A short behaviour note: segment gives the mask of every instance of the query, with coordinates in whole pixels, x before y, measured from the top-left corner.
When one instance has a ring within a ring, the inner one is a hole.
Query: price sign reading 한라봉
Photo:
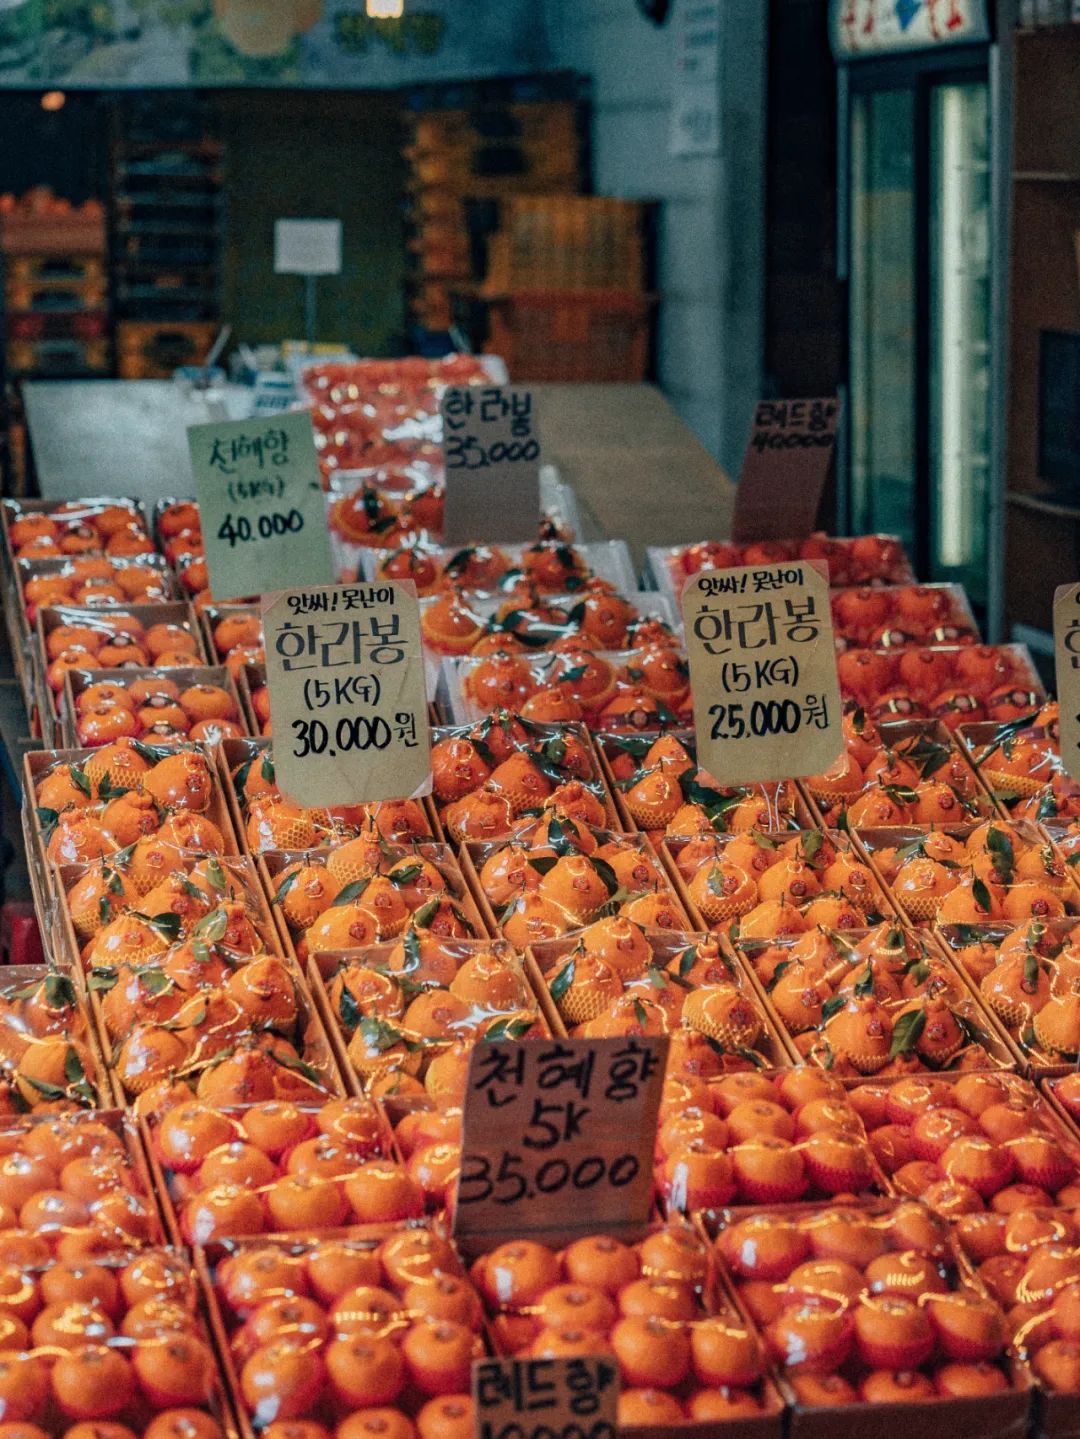
[[[211,590],[219,601],[307,584],[331,584],[335,577],[311,420],[307,411],[241,421],[223,421],[189,427],[188,436]]]
[[[616,1439],[619,1371],[611,1355],[601,1354],[553,1358],[494,1358],[475,1361],[471,1370],[476,1439]]]
[[[376,584],[308,587],[264,596],[263,617],[267,677],[274,727],[276,777],[282,789],[303,805],[314,806],[356,804],[415,796],[430,790],[430,738],[418,602],[412,583],[383,581]]]
[[[534,397],[529,390],[491,385],[447,388],[441,402],[446,483],[444,531],[444,544],[458,546],[493,538],[514,542],[533,542],[538,536],[541,513],[539,473],[541,452]]]
[[[682,602],[694,706],[698,763],[723,783],[761,782],[823,772],[842,752],[841,705],[827,580],[810,561],[756,568],[747,567],[699,573],[687,583]]]
[[[563,1232],[582,1224],[592,1230],[645,1223],[650,1208],[652,1155],[668,1045],[667,1036],[628,1036],[615,1039],[487,1042],[473,1048],[464,1101],[462,1156],[454,1218],[455,1233],[460,1235]]]
[[[1053,613],[1057,694],[1059,702],[1060,718],[1059,724],[1061,757],[1064,768],[1073,779],[1080,781],[1080,583],[1058,587],[1055,591]]]

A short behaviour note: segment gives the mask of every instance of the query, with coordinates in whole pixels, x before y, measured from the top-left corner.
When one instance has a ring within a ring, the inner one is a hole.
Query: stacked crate
[[[412,168],[409,182],[411,234],[408,243],[412,266],[410,309],[414,324],[422,329],[446,331],[455,320],[454,295],[473,295],[485,272],[487,239],[499,227],[501,208],[512,196],[545,193],[575,194],[584,187],[584,161],[580,104],[572,88],[556,85],[552,96],[536,82],[510,82],[494,87],[458,87],[449,93],[422,96],[416,105],[441,104],[442,108],[415,109],[408,117],[410,135],[405,154]]]
[[[3,257],[5,325],[5,367],[10,378],[91,377],[109,373],[108,317],[104,214],[95,201],[74,209],[43,191],[34,191],[6,211],[0,219],[0,247]]]
[[[201,363],[218,329],[223,227],[223,145],[204,133],[197,114],[176,133],[161,135],[151,122],[127,115],[120,118],[112,149],[112,187],[114,222],[114,289],[117,318],[118,371],[123,378],[168,378],[178,366]]]
[[[488,273],[482,292],[489,308],[488,347],[505,358],[515,380],[640,382],[647,375],[654,299],[646,285],[653,207],[646,203],[609,198],[555,195],[513,197],[503,208],[502,225],[490,244]]]

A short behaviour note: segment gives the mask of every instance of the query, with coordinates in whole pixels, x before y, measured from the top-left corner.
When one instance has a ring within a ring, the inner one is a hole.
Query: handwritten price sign
[[[842,752],[841,705],[827,580],[813,565],[805,562],[762,567],[703,572],[688,581],[682,601],[692,688],[699,763],[724,784],[775,780],[825,771]]]
[[[610,1356],[583,1356],[567,1358],[533,1359],[494,1358],[475,1361],[472,1372],[472,1390],[478,1439],[616,1439],[619,1372]]]
[[[1057,695],[1060,703],[1060,749],[1062,764],[1072,779],[1080,780],[1080,583],[1058,587],[1055,592],[1053,614]]]
[[[667,1037],[628,1037],[606,1040],[566,1040],[486,1043],[473,1048],[464,1106],[462,1158],[455,1213],[456,1234],[559,1231],[580,1222],[592,1229],[645,1222],[650,1207],[652,1154],[668,1044]]]
[[[190,427],[187,432],[202,526],[211,590],[218,600],[259,594],[263,591],[304,584],[330,584],[334,579],[326,514],[309,413],[300,412],[243,421],[224,421]]]
[[[465,545],[492,538],[508,541],[534,541],[537,537],[541,511],[539,479],[541,448],[537,431],[534,396],[527,390],[496,386],[447,388],[441,403],[446,484],[444,544]]]
[[[265,597],[263,617],[267,678],[274,721],[276,774],[280,786],[300,803],[314,806],[352,804],[409,797],[430,787],[430,740],[418,604],[412,584],[381,581],[377,584],[309,587]]]

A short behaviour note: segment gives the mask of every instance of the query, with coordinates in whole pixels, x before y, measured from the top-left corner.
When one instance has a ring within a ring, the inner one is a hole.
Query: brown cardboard
[[[262,723],[255,709],[253,699],[254,692],[266,684],[266,672],[264,664],[246,663],[240,667],[236,683],[241,709],[249,735],[263,736]]]
[[[0,529],[3,539],[2,557],[9,577],[13,575],[16,559],[10,537],[10,528],[13,521],[25,516],[52,515],[63,509],[66,521],[78,520],[112,505],[121,505],[133,509],[135,518],[150,534],[143,503],[134,497],[94,497],[72,501],[53,499],[5,499],[0,507]]]
[[[472,1366],[471,1392],[479,1433],[514,1433],[524,1439],[547,1439],[554,1433],[582,1433],[582,1427],[577,1421],[587,1415],[590,1435],[616,1435],[619,1387],[619,1367],[613,1357],[596,1354],[569,1359],[565,1357],[536,1360],[525,1356],[476,1359]],[[582,1409],[580,1382],[584,1378],[588,1387],[588,1409]]]
[[[264,595],[261,613],[272,714],[279,741],[276,752],[277,781],[283,791],[304,806],[371,803],[430,794],[431,772],[425,667],[415,586],[411,582],[383,580],[376,585],[309,586]]]
[[[786,779],[796,774],[821,773],[843,752],[842,713],[827,578],[814,561],[700,572],[688,580],[681,600],[699,764],[724,785]]]
[[[139,679],[167,678],[183,689],[193,685],[204,684],[217,686],[227,691],[236,707],[235,722],[251,733],[238,690],[229,671],[223,666],[200,666],[163,670],[151,668],[132,669],[70,670],[65,674],[62,696],[60,726],[61,744],[68,748],[80,747],[75,731],[77,697],[85,690],[96,684],[108,683],[125,686]]]
[[[446,474],[443,546],[461,546],[489,540],[495,535],[507,542],[536,540],[541,516],[540,474],[541,452],[534,395],[527,389],[489,385],[481,387],[448,387],[439,403],[443,430],[442,449]]]
[[[736,492],[731,534],[735,542],[807,537],[815,528],[820,500],[833,459],[840,416],[840,402],[835,396],[812,399],[768,400],[758,401]]]

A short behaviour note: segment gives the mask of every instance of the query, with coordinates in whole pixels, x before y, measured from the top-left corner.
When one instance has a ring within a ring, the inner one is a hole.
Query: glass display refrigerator
[[[922,577],[963,583],[989,635],[996,636],[1001,623],[1005,407],[1005,346],[1008,209],[1008,52],[1012,31],[1003,5],[993,14],[989,0],[832,0],[831,42],[838,65],[839,124],[838,231],[839,272],[848,296],[847,377],[839,468],[839,520],[848,531],[883,530],[901,535]]]

